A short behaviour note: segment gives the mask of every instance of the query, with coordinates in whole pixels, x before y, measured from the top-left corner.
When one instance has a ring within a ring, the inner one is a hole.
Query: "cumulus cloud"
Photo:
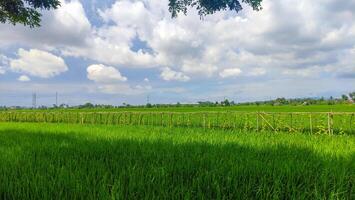
[[[181,72],[177,72],[171,69],[166,67],[166,68],[163,69],[160,76],[161,76],[162,79],[166,81],[181,81],[185,82],[190,80],[190,77],[189,77],[185,75]]]
[[[282,72],[285,75],[295,76],[306,77],[312,77],[314,78],[319,76],[319,74],[322,70],[319,69],[319,67],[314,67],[310,68],[296,69],[287,69]]]
[[[220,77],[224,78],[235,77],[239,76],[242,72],[239,68],[232,68],[228,69],[224,69],[222,72],[219,73]]]
[[[28,74],[32,76],[35,76],[43,78],[48,78],[53,77],[67,71],[68,67],[67,66],[62,58],[52,54],[48,52],[35,49],[25,50],[21,48],[18,51],[18,58],[10,60],[10,69],[15,72]]]
[[[127,83],[125,83],[128,79],[120,73],[118,69],[110,66],[106,66],[102,64],[96,64],[88,66],[87,71],[87,75],[88,79],[95,82],[94,88],[90,88],[92,92],[97,92],[107,94],[115,94],[134,95],[138,95],[147,92],[153,88],[148,84],[143,85],[145,86],[138,85],[134,87]]]
[[[144,93],[145,91],[144,89],[140,89],[132,88],[129,84],[125,84],[101,84],[96,87],[97,91],[102,93],[109,94],[117,94],[132,95],[136,95]]]
[[[24,75],[22,75],[16,80],[23,82],[27,82],[31,80],[28,76]]]
[[[187,16],[181,15],[173,20],[168,10],[168,0],[117,0],[96,10],[102,21],[90,23],[81,2],[86,4],[89,2],[76,0],[68,1],[62,0],[62,7],[54,11],[44,11],[42,28],[30,29],[25,27],[0,24],[0,41],[1,51],[15,47],[46,50],[62,57],[76,57],[90,60],[108,66],[123,68],[155,68],[154,72],[161,68],[160,78],[167,81],[187,81],[197,79],[210,83],[214,79],[240,76],[241,79],[229,80],[237,82],[242,79],[249,83],[261,79],[270,81],[269,87],[273,89],[272,84],[280,84],[281,80],[318,79],[320,84],[329,78],[333,78],[333,83],[344,81],[353,85],[355,78],[355,27],[354,2],[347,0],[299,0],[295,4],[294,0],[283,0],[263,1],[263,11],[255,12],[248,8],[237,14],[229,11],[216,13],[201,20],[195,10],[191,9]],[[117,93],[123,90],[130,94],[146,91],[148,82],[138,83],[123,83],[124,76],[115,74],[111,80],[96,75],[95,91],[101,91],[107,93]],[[8,70],[7,65],[1,64],[3,73]],[[319,86],[312,86],[315,90],[319,90]],[[286,88],[285,92],[294,92]],[[26,74],[32,74],[22,71],[17,71]]]
[[[6,72],[6,68],[8,65],[9,60],[7,56],[0,54],[0,75],[3,74],[7,73]]]
[[[6,72],[3,66],[2,68],[0,65],[0,75],[3,74],[7,73]]]
[[[266,74],[266,70],[263,68],[254,68],[250,70],[248,74],[250,76],[261,76]]]
[[[127,81],[127,78],[121,75],[121,73],[115,68],[110,66],[106,66],[102,64],[93,64],[95,65],[90,65],[87,69],[87,78],[98,83],[109,83],[122,82]]]
[[[335,5],[347,3],[330,0],[325,3],[319,0],[315,1],[301,0],[294,7],[291,0],[263,1],[264,9],[258,13],[246,8],[240,16],[230,12],[223,12],[207,17],[202,22],[194,10],[190,11],[188,16],[181,15],[176,19],[171,19],[167,7],[168,1],[147,0],[135,1],[124,0],[115,2],[111,7],[100,11],[100,15],[108,25],[113,22],[112,26],[101,28],[101,33],[95,36],[96,40],[101,42],[96,44],[91,53],[85,52],[81,55],[90,54],[97,59],[116,64],[124,65],[128,63],[140,67],[153,67],[166,66],[172,70],[182,72],[189,77],[201,76],[212,77],[219,71],[227,70],[237,64],[246,76],[262,76],[270,69],[274,69],[276,77],[282,75],[283,70],[294,70],[294,68],[313,68],[331,63],[336,65],[340,59],[335,49],[347,50],[355,45],[355,27],[353,23],[355,18],[351,11],[351,6],[340,9],[335,13],[331,9]],[[135,52],[130,49],[137,38],[146,43],[145,47]],[[112,56],[102,54],[101,48],[111,49],[109,51],[118,51]],[[123,31],[126,36],[120,36]],[[115,35],[109,32],[118,32]],[[341,21],[341,27],[337,22]],[[145,48],[150,48],[148,52]],[[122,59],[119,55],[124,55]]]
[[[85,46],[92,32],[92,28],[90,23],[86,16],[83,6],[78,0],[67,1],[61,0],[61,5],[58,9],[50,11],[42,11],[42,18],[41,27],[32,29],[19,24],[15,26],[8,24],[0,24],[0,44],[2,46],[7,46],[16,44],[30,46],[37,48],[46,48],[51,49],[60,47],[65,48],[69,46]]]
[[[87,18],[82,5],[78,0],[74,0],[69,2],[63,1],[61,8],[53,12],[44,12],[43,30],[33,31],[22,28],[11,28],[5,24],[0,35],[1,41],[19,42],[37,44],[58,48],[63,55],[88,58],[104,64],[124,67],[151,68],[155,67],[160,68],[167,67],[175,71],[180,71],[192,78],[199,76],[210,78],[219,75],[216,72],[231,68],[237,65],[243,72],[244,76],[258,76],[263,75],[268,71],[272,71],[275,79],[282,76],[284,70],[289,71],[302,68],[313,68],[319,65],[317,69],[326,73],[332,71],[323,69],[328,65],[340,66],[342,61],[340,52],[346,53],[355,46],[355,17],[353,13],[353,4],[345,0],[317,0],[313,1],[301,0],[295,4],[292,0],[263,1],[263,11],[255,12],[248,7],[239,14],[232,12],[222,12],[206,17],[202,22],[193,8],[187,16],[181,15],[173,20],[168,10],[168,0],[141,0],[133,1],[129,0],[115,1],[112,5],[97,11],[99,15],[103,20],[103,26],[92,26]],[[339,68],[337,74],[349,74],[352,70]],[[141,44],[137,46],[136,42],[140,40]]]

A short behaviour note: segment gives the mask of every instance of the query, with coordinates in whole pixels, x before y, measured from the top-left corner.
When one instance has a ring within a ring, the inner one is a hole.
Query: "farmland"
[[[210,107],[154,108],[133,108],[111,109],[106,110],[102,109],[66,109],[36,110],[6,111],[0,112],[0,121],[7,122],[37,122],[60,123],[93,124],[120,125],[146,125],[172,127],[201,127],[205,129],[231,129],[243,131],[250,131],[295,132],[323,134],[354,134],[355,130],[355,106],[351,105],[335,105],[331,106],[323,105],[321,106],[258,106]]]
[[[354,199],[355,165],[354,107],[349,105],[331,106],[275,106],[218,108],[130,108],[106,110],[102,109],[40,110],[9,110],[0,112],[0,199],[196,199]]]
[[[163,198],[235,199],[351,199],[354,191],[354,168],[355,140],[353,136],[306,135],[302,134],[240,132],[216,130],[205,130],[198,128],[172,128],[141,126],[73,125],[67,124],[5,123],[0,124],[0,199],[148,199]]]

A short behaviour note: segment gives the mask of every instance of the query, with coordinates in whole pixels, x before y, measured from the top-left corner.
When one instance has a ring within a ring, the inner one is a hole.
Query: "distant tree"
[[[84,105],[79,106],[79,108],[94,108],[95,107],[92,103],[88,102],[89,103],[85,103]],[[65,107],[65,104],[63,104],[59,107]]]
[[[198,14],[202,17],[223,10],[229,10],[238,12],[242,10],[243,8],[241,3],[245,3],[253,8],[253,10],[254,10],[258,11],[262,9],[261,4],[262,0],[169,0],[169,11],[171,12],[172,16],[173,17],[177,17],[178,14],[182,12],[186,15],[189,7],[194,7],[198,10]]]
[[[152,108],[152,104],[148,103],[146,105],[147,108]]]
[[[288,103],[288,101],[284,98],[278,98],[274,101],[276,101],[276,105],[287,105]]]
[[[226,99],[222,102],[220,103],[225,106],[230,106],[230,103],[228,99]]]
[[[349,95],[353,102],[354,100],[355,102],[355,92],[351,92],[353,93],[349,93]]]
[[[26,26],[30,26],[31,28],[40,26],[41,18],[41,13],[38,11],[44,9],[48,10],[57,8],[61,5],[59,0],[0,0],[0,23],[10,23],[14,25],[18,23],[22,24]]]
[[[342,97],[343,102],[344,101],[348,101],[349,99],[349,97],[347,95],[343,94]]]

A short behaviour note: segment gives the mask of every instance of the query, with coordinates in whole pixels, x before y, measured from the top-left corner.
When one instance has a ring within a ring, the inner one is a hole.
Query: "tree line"
[[[35,109],[104,109],[127,108],[158,108],[181,107],[218,107],[241,106],[260,106],[264,105],[275,106],[292,105],[294,106],[301,105],[305,106],[310,105],[326,105],[349,104],[355,104],[355,91],[348,94],[344,94],[339,97],[334,98],[333,96],[327,98],[323,97],[317,98],[293,98],[287,99],[282,97],[271,100],[261,101],[245,102],[237,103],[233,101],[226,99],[222,101],[214,101],[216,102],[208,101],[199,101],[196,103],[182,103],[178,102],[174,104],[153,104],[149,103],[142,105],[133,105],[126,103],[121,104],[123,105],[117,106],[106,104],[95,104],[88,102],[84,104],[74,106],[70,106],[66,104],[55,105],[51,106],[40,106]],[[22,109],[29,109],[29,107],[14,106],[10,107],[6,106],[0,106],[0,110],[4,110],[15,109],[15,110]]]

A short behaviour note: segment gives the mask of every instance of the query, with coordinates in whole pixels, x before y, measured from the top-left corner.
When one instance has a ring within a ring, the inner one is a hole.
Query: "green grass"
[[[195,128],[170,128],[139,126],[109,126],[97,125],[87,126],[63,124],[0,123],[0,199],[354,199],[355,136],[339,136],[269,133],[246,133],[217,130],[206,130]]]

